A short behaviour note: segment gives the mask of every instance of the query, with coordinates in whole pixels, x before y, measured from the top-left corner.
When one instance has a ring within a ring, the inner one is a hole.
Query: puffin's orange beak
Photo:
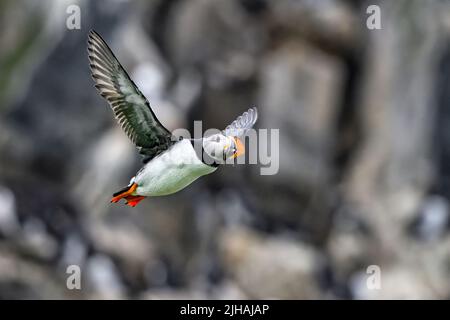
[[[232,138],[234,139],[236,146],[236,151],[232,157],[235,158],[236,158],[244,154],[245,154],[245,147],[241,140],[239,138],[235,137]]]

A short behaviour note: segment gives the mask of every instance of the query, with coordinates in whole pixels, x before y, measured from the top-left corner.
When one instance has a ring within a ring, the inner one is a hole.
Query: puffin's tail
[[[113,194],[113,198],[111,200],[112,203],[116,203],[120,201],[123,198],[127,201],[126,204],[132,207],[135,207],[139,202],[145,198],[144,196],[134,195],[132,194],[136,191],[137,187],[137,185],[138,184],[134,183],[130,185]]]

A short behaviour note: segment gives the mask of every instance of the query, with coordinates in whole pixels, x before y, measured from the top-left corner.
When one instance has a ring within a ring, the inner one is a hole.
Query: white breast
[[[136,176],[135,182],[139,185],[135,194],[146,196],[160,196],[174,193],[184,188],[201,176],[214,172],[217,168],[206,165],[198,158],[190,140],[181,140],[172,146],[169,150],[154,158],[141,169]]]

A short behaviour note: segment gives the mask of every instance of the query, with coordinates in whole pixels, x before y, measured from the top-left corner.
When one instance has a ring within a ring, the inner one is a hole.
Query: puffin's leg
[[[126,205],[133,207],[135,207],[139,202],[145,198],[145,196],[133,196],[131,195],[124,198],[127,200]]]
[[[116,203],[122,199],[122,198],[126,198],[127,196],[131,196],[134,191],[136,190],[138,185],[135,183],[132,184],[132,185],[114,194],[112,200],[111,198],[111,202]]]

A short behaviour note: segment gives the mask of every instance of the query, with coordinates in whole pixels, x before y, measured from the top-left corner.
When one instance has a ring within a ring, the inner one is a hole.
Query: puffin
[[[223,130],[218,133],[198,139],[178,138],[165,128],[157,118],[148,101],[127,73],[102,37],[92,29],[88,36],[88,55],[92,77],[95,83],[95,87],[101,96],[107,100],[119,124],[125,133],[143,157],[143,166],[130,181],[126,187],[113,194],[111,202],[116,204],[123,198],[126,205],[134,207],[146,197],[164,196],[175,193],[183,189],[202,176],[210,174],[216,171],[220,165],[232,161],[245,153],[245,146],[243,142],[246,134],[256,122],[258,117],[257,109],[253,107],[246,111]]]

